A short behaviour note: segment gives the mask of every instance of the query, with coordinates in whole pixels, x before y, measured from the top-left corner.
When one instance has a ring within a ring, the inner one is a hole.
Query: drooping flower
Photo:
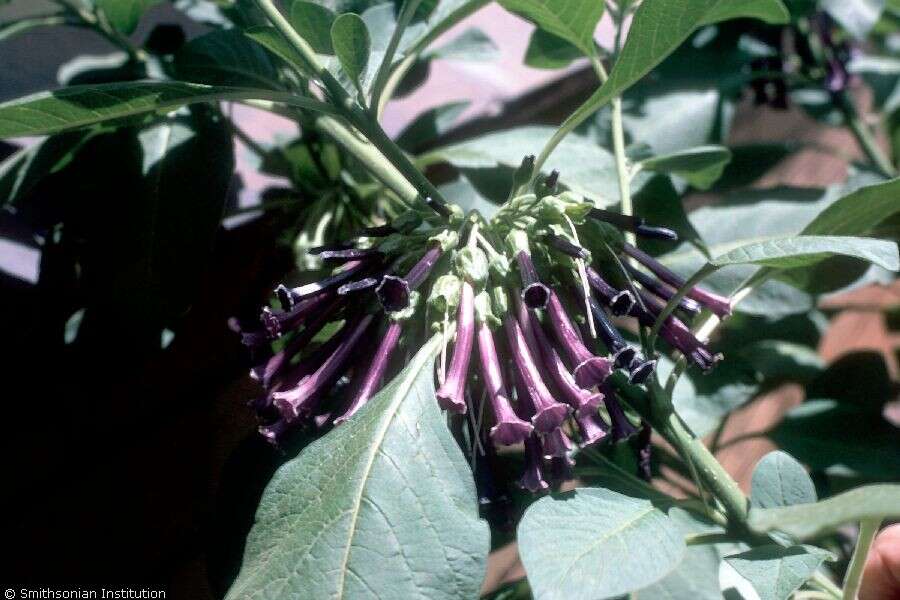
[[[487,393],[493,409],[496,423],[490,430],[491,439],[495,442],[502,445],[511,445],[525,441],[533,430],[533,426],[519,417],[513,408],[502,375],[502,369],[497,355],[492,333],[486,321],[481,321],[478,325],[478,344],[481,366],[481,371]]]

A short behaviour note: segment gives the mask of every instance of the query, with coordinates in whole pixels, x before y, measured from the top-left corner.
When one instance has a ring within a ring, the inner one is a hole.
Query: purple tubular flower
[[[609,359],[597,356],[590,352],[581,340],[567,315],[563,306],[556,293],[551,291],[548,306],[549,318],[557,338],[572,363],[576,365],[573,373],[579,386],[586,388],[590,388],[603,382],[612,373],[613,367],[612,363]]]
[[[371,248],[367,249],[348,248],[322,251],[319,255],[320,259],[324,261],[343,263],[360,260],[365,260],[375,258],[381,258],[382,254],[377,249]]]
[[[685,285],[685,280],[663,265],[646,253],[635,247],[625,243],[622,248],[626,254],[636,260],[652,272],[661,280],[674,288],[679,289]],[[698,287],[694,287],[688,292],[687,297],[691,298],[707,308],[721,318],[731,314],[732,307],[729,299],[718,295]]]
[[[628,419],[614,394],[612,389],[608,386],[604,386],[604,403],[610,418],[612,438],[614,442],[629,438],[635,434],[638,430]]]
[[[667,228],[651,226],[647,225],[643,218],[626,215],[620,213],[594,208],[589,212],[589,216],[597,220],[605,222],[623,230],[631,231],[643,237],[671,241],[678,241],[678,236],[676,232]]]
[[[339,296],[342,296],[375,288],[379,283],[379,279],[374,277],[369,277],[349,283],[343,285],[338,288],[337,292]]]
[[[568,416],[570,410],[568,406],[554,400],[542,379],[533,358],[522,330],[516,318],[509,314],[504,317],[504,326],[509,344],[520,380],[526,396],[530,401],[534,414],[531,418],[532,423],[536,431],[540,433],[548,433],[560,426]]]
[[[338,341],[333,351],[312,374],[303,377],[296,386],[288,390],[276,392],[273,396],[274,405],[289,424],[300,418],[309,415],[314,411],[323,391],[341,372],[356,345],[373,320],[372,314],[346,323],[340,332],[336,334]]]
[[[516,259],[522,282],[522,290],[521,297],[529,308],[545,308],[549,297],[549,288],[540,281],[536,270],[529,254],[523,251],[519,251],[516,256]]]
[[[670,315],[662,324],[659,334],[662,338],[703,370],[708,371],[722,358],[721,354],[713,354],[705,344],[699,340],[683,322],[674,315]],[[663,308],[661,305],[647,295],[642,293],[641,298],[646,308],[636,305],[632,312],[632,316],[636,317],[645,326],[652,327]]]
[[[566,457],[573,447],[572,442],[560,426],[549,433],[544,435],[542,439],[542,444],[543,454],[545,458],[560,457]]]
[[[436,393],[439,405],[444,409],[461,414],[466,413],[466,404],[464,394],[465,382],[467,378],[474,337],[474,289],[468,281],[462,282],[457,321],[457,327],[456,340],[450,366],[445,380]]]
[[[548,233],[544,236],[551,246],[563,253],[574,258],[586,260],[589,256],[588,251],[582,247],[572,242],[566,238],[552,233]]]
[[[390,358],[398,344],[402,328],[401,322],[393,321],[388,327],[371,363],[366,371],[361,384],[343,415],[334,420],[334,424],[338,425],[346,421],[351,417],[367,402],[380,386],[383,377],[389,363]]]
[[[371,267],[371,261],[350,261],[341,266],[334,274],[320,281],[290,289],[280,286],[276,291],[281,299],[283,295],[283,306],[292,307],[302,300],[320,295],[324,292],[330,291],[355,278]]]
[[[308,321],[302,332],[298,333],[283,349],[273,355],[265,362],[254,367],[251,371],[251,376],[258,381],[266,389],[270,388],[277,375],[281,374],[283,370],[294,356],[309,344],[313,337],[320,332],[325,325],[329,322],[342,303],[339,299],[333,299],[330,303],[317,313],[312,319]]]
[[[647,360],[638,354],[636,349],[626,343],[620,333],[611,322],[603,309],[594,298],[590,298],[589,302],[598,333],[606,346],[613,354],[613,359],[616,365],[629,371],[629,382],[637,384],[642,384],[648,379],[655,369],[657,361],[653,360]]]
[[[646,290],[666,302],[667,302],[677,293],[674,289],[664,283],[649,276],[643,272],[635,268],[626,262],[625,267],[631,277],[639,283]],[[684,297],[679,302],[678,307],[693,316],[697,315],[701,312],[702,308],[698,302],[688,297]]]
[[[429,275],[443,253],[442,246],[438,243],[431,246],[422,257],[409,271],[404,278],[393,275],[385,275],[376,289],[379,300],[386,311],[395,312],[406,309],[409,305],[411,292],[417,288]]]
[[[605,440],[609,432],[610,428],[603,420],[595,408],[592,412],[577,412],[575,418],[578,425],[581,438],[581,443],[582,447],[593,445]],[[599,394],[600,398],[603,398],[602,394]]]
[[[609,307],[613,315],[618,316],[628,315],[637,301],[631,291],[620,291],[612,286],[602,278],[596,270],[591,267],[586,267],[586,273],[590,287],[597,293],[605,305]]]
[[[543,459],[540,441],[534,433],[525,440],[525,471],[519,481],[519,485],[532,493],[536,493],[548,489],[549,485],[544,478],[543,471]]]
[[[518,417],[510,403],[508,393],[503,381],[501,369],[492,334],[489,327],[486,323],[479,323],[477,332],[479,353],[481,361],[481,371],[488,394],[496,419],[496,423],[490,432],[491,439],[496,443],[502,445],[512,445],[526,440],[533,430],[533,426]]]
[[[262,310],[261,320],[270,337],[275,340],[285,333],[294,329],[304,322],[318,314],[333,298],[332,290],[326,290],[315,296],[307,298],[295,304],[289,310],[276,313],[267,307]]]

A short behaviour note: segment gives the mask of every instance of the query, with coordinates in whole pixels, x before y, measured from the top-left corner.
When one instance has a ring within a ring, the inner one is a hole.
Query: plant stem
[[[859,532],[856,545],[844,581],[843,600],[856,600],[867,556],[880,526],[882,519],[868,519],[860,522]]]
[[[446,218],[450,212],[445,201],[440,193],[434,186],[415,166],[403,152],[389,137],[367,111],[357,104],[332,74],[320,64],[316,54],[310,45],[297,33],[271,0],[255,0],[257,5],[275,27],[298,52],[311,71],[319,78],[332,102],[345,116],[381,153],[383,161],[393,163],[408,181],[416,187],[422,199],[431,199],[427,202],[430,207]],[[384,172],[390,169],[387,165],[382,165],[379,170]]]
[[[417,8],[421,4],[421,0],[405,0],[402,7],[395,27],[390,39],[372,86],[370,106],[376,111],[376,117],[381,112],[377,109],[381,104],[380,99],[391,72],[394,56],[403,34],[413,17]]]
[[[633,216],[633,206],[630,185],[631,180],[625,148],[624,129],[621,97],[615,97],[611,103],[612,115],[612,136],[619,186],[621,211],[624,216]],[[637,244],[634,232],[626,231],[624,235],[626,243],[633,245]]]
[[[320,116],[315,120],[316,128],[332,138],[342,147],[360,161],[380,182],[399,196],[402,201],[409,205],[413,205],[419,196],[418,191],[407,179],[379,150],[356,134],[338,119],[330,116]]]
[[[849,127],[867,158],[872,162],[885,177],[892,178],[897,175],[897,171],[883,152],[869,127],[864,122],[851,98],[845,90],[837,95],[837,102]]]

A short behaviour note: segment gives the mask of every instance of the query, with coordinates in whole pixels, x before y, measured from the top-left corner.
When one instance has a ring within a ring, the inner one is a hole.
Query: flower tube
[[[491,439],[497,444],[510,445],[525,441],[534,429],[530,423],[519,418],[511,405],[506,387],[503,382],[501,366],[497,355],[492,333],[487,323],[483,321],[478,324],[477,335],[482,374],[486,390],[493,409],[496,421],[490,432]]]
[[[579,386],[586,388],[590,388],[603,382],[612,372],[612,362],[608,359],[594,355],[582,342],[571,322],[557,294],[551,291],[548,306],[549,321],[561,346],[568,356],[572,364],[576,365],[573,373]]]
[[[346,421],[356,413],[370,398],[376,392],[380,385],[384,374],[387,369],[391,356],[398,344],[402,328],[401,321],[392,321],[389,325],[370,364],[363,377],[362,383],[356,391],[348,407],[343,414],[334,420],[334,424],[338,425]]]
[[[450,366],[445,380],[436,393],[439,405],[443,408],[463,415],[466,411],[466,405],[464,391],[473,344],[474,332],[474,288],[468,281],[462,280],[460,298],[457,319],[456,340]]]
[[[382,305],[387,312],[396,312],[406,309],[409,305],[411,292],[424,282],[433,269],[443,253],[443,246],[439,243],[434,243],[404,277],[389,275],[384,276],[375,291]]]

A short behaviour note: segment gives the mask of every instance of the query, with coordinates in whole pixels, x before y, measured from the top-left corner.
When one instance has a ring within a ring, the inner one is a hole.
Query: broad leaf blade
[[[767,508],[782,506],[788,506],[815,502],[817,498],[814,484],[802,465],[784,451],[773,451],[764,456],[757,465],[752,475],[751,494],[751,504],[756,507]]]
[[[306,63],[304,58],[299,53],[284,37],[278,30],[270,26],[257,26],[244,31],[245,35],[268,50],[273,54],[288,63],[296,67],[302,71],[306,68]]]
[[[830,552],[811,546],[792,546],[787,548],[774,544],[754,548],[748,551],[724,558],[739,574],[750,582],[759,595],[760,600],[785,600],[797,589],[808,580],[824,561],[831,557]]]
[[[564,68],[583,55],[579,49],[564,39],[538,28],[531,35],[525,56],[524,63],[531,67],[545,69],[559,69]]]
[[[334,48],[332,43],[331,32],[336,16],[331,10],[317,3],[303,0],[297,0],[291,5],[290,16],[291,25],[310,45],[315,51],[321,54],[334,54]]]
[[[153,112],[167,112],[188,104],[227,100],[266,98],[265,93],[253,89],[211,86],[181,82],[158,82],[144,81],[95,85],[74,86],[51,92],[43,92],[0,104],[0,138],[45,135],[87,127],[101,123]],[[320,103],[298,97],[290,100],[307,108],[319,107]]]
[[[332,46],[342,68],[354,83],[362,93],[362,79],[368,63],[371,43],[369,32],[366,24],[361,17],[353,13],[346,13],[336,18],[331,29]]]
[[[541,600],[578,598],[611,598],[651,585],[675,569],[685,554],[686,547],[679,527],[648,500],[628,496],[602,488],[582,488],[569,493],[542,498],[527,510],[518,528],[519,551],[536,599]]]
[[[878,484],[860,487],[816,503],[786,507],[770,508],[751,508],[748,525],[755,531],[763,533],[775,530],[784,532],[798,539],[811,539],[833,530],[844,523],[900,517],[900,485],[890,484]]]
[[[719,15],[723,18],[732,18],[744,16],[739,7],[746,3],[730,0],[656,0],[642,3],[635,13],[625,45],[606,82],[574,113],[567,119],[566,124],[579,123],[639,80],[669,55],[696,29],[702,25],[708,24]],[[771,4],[777,4],[783,11],[783,15],[789,15],[780,0],[771,0]]]
[[[277,71],[270,58],[263,49],[240,32],[232,29],[215,31],[191,40],[175,55],[175,65],[179,79],[205,84],[244,87],[277,88],[281,87]]]
[[[570,43],[579,49],[584,55],[591,56],[596,53],[593,38],[595,30],[604,11],[604,3],[593,0],[499,0],[500,4],[509,11],[516,13],[534,23],[541,29]]]
[[[249,536],[242,570],[227,599],[332,598],[431,598],[438,599],[477,598],[489,545],[488,527],[479,519],[471,473],[437,406],[433,386],[433,359],[441,344],[437,335],[421,349],[404,370],[348,422],[309,446],[279,470],[263,495],[254,527]]]
[[[797,236],[754,243],[739,247],[710,261],[715,266],[720,267],[729,265],[752,264],[783,268],[799,267],[813,264],[833,255],[843,255],[861,259],[893,271],[900,270],[900,260],[896,243],[873,239],[841,236]]]
[[[684,150],[662,156],[658,156],[645,160],[641,163],[643,168],[653,171],[673,174],[683,178],[693,186],[703,190],[709,189],[720,177],[731,158],[731,152],[724,146],[703,146]]]
[[[102,10],[113,27],[123,34],[128,35],[132,34],[135,30],[143,14],[152,6],[162,0],[95,0],[96,6]]]
[[[786,6],[779,0],[751,0],[729,1],[725,0],[717,4],[705,17],[704,24],[710,24],[722,21],[739,18],[751,18],[760,20],[766,23],[775,25],[790,22],[790,13]]]
[[[900,213],[900,178],[884,182],[862,187],[832,203],[814,218],[801,232],[805,235],[868,235],[877,225],[896,214]]]

